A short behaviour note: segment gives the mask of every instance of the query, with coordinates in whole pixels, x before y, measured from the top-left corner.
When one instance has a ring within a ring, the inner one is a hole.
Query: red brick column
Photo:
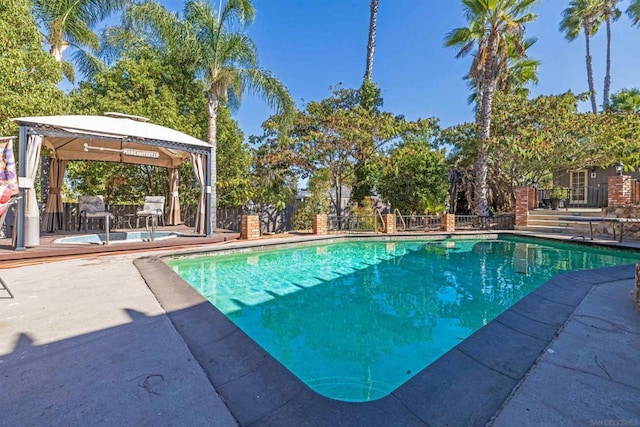
[[[529,187],[528,196],[528,209],[531,210],[537,208],[538,203],[537,196],[537,189],[534,187]]]
[[[441,216],[441,231],[448,232],[454,232],[455,230],[455,215],[453,214],[447,213]]]
[[[515,218],[515,226],[517,230],[520,227],[527,227],[528,223],[529,199],[530,189],[526,186],[520,186],[515,189],[515,211],[516,209]]]
[[[608,206],[613,206],[629,204],[631,200],[631,177],[623,175],[608,176]]]
[[[384,214],[383,217],[384,225],[384,229],[383,233],[388,234],[394,234],[396,231],[396,222],[395,215],[391,214]]]
[[[324,235],[328,234],[328,219],[326,214],[316,214],[313,218],[313,234],[318,235]]]
[[[260,224],[259,217],[254,215],[243,215],[241,223],[241,239],[246,240],[260,239]]]

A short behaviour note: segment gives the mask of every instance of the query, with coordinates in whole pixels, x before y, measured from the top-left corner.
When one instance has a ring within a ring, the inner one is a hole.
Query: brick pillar
[[[383,233],[388,234],[394,234],[396,231],[396,222],[395,215],[391,214],[384,214],[383,217],[384,225],[384,229]]]
[[[531,210],[537,208],[538,204],[537,195],[537,189],[534,187],[529,187],[528,196],[528,209]]]
[[[529,196],[530,192],[529,187],[525,186],[520,186],[515,189],[515,205],[516,203],[515,211],[516,209],[515,218],[515,228],[517,229],[521,227],[527,227],[528,223],[529,200]]]
[[[631,177],[623,175],[608,176],[608,207],[629,204],[631,200]]]
[[[259,217],[254,215],[243,215],[241,223],[241,239],[246,240],[260,239],[260,224]]]
[[[326,214],[316,214],[313,218],[313,234],[318,235],[324,235],[328,234],[328,219]]]
[[[454,232],[455,230],[455,215],[453,214],[447,213],[441,216],[441,231],[448,232]]]

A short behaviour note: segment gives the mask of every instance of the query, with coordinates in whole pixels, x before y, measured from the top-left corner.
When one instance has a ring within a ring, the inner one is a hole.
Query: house
[[[566,187],[570,190],[568,199],[569,207],[580,208],[599,208],[608,206],[609,181],[610,177],[614,177],[620,174],[614,165],[608,168],[598,168],[594,167],[586,169],[570,170],[553,172],[553,180],[554,186]],[[625,176],[625,181],[629,187],[630,195],[630,199],[632,203],[640,203],[640,171],[635,170],[632,172],[622,171],[621,175]],[[544,193],[539,195],[540,200],[544,200]],[[540,193],[548,190],[539,190]]]

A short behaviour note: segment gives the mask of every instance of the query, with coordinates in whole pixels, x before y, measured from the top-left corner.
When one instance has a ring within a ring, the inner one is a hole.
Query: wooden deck
[[[193,229],[185,226],[168,226],[166,227],[158,227],[158,232],[165,232],[172,231],[180,234],[180,236],[151,242],[112,243],[108,245],[81,243],[77,244],[63,243],[53,243],[58,239],[69,236],[76,236],[84,234],[95,234],[95,232],[65,232],[41,234],[40,246],[29,248],[23,251],[15,251],[11,244],[11,239],[0,239],[0,269],[10,268],[39,263],[57,261],[65,259],[104,255],[125,254],[158,250],[176,250],[208,245],[239,239],[239,233],[218,230],[212,237],[205,237],[194,234]],[[144,229],[119,229],[111,232],[128,231],[144,231]]]

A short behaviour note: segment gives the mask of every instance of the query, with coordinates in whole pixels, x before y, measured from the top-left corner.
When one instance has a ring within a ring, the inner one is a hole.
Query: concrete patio
[[[152,278],[155,257],[166,252],[141,253],[95,256],[0,270],[16,299],[8,299],[0,292],[0,409],[2,425],[302,425],[486,425],[640,425],[640,364],[640,318],[628,296],[634,284],[632,267],[623,267],[559,275],[419,374],[433,381],[406,384],[391,395],[393,410],[383,400],[358,405],[332,401],[322,403],[278,367],[256,352],[241,358],[228,354],[241,363],[262,367],[237,375],[227,370],[228,382],[215,386],[217,371],[230,361],[204,357],[217,347],[232,349],[220,330],[209,330],[211,310],[182,290],[169,285],[171,277]],[[136,263],[153,267],[142,276],[132,261],[144,255],[148,256]],[[251,394],[259,379],[271,395]],[[282,378],[295,388],[276,388]],[[357,414],[368,404],[368,416]],[[223,243],[226,249],[241,243]],[[303,238],[288,238],[291,243]],[[506,348],[518,349],[507,354]],[[317,408],[331,410],[317,413]]]

